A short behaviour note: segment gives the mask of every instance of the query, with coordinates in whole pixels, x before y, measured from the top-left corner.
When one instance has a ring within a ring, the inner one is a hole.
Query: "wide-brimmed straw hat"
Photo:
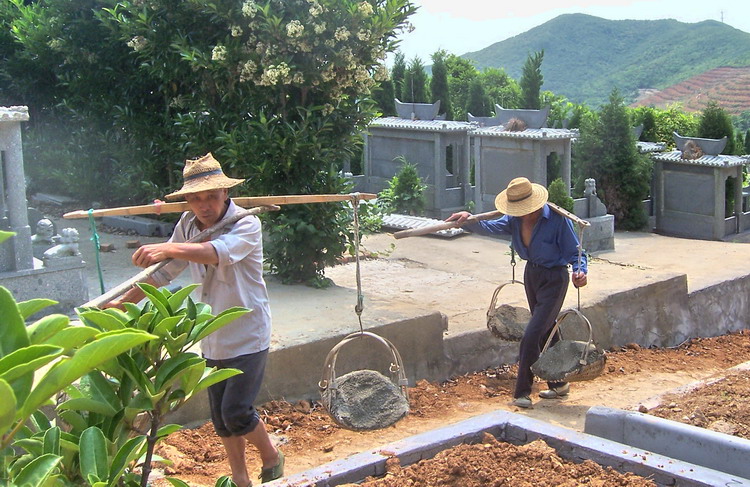
[[[165,196],[165,199],[176,199],[185,195],[204,191],[231,188],[244,182],[244,179],[236,179],[227,177],[224,173],[218,161],[209,153],[204,156],[197,159],[190,160],[186,160],[185,166],[183,170],[183,185],[181,189]]]
[[[509,184],[507,188],[497,195],[495,201],[495,205],[498,210],[504,214],[511,216],[522,216],[527,215],[543,207],[548,199],[548,190],[543,186],[536,183],[532,183],[525,177],[514,178]]]

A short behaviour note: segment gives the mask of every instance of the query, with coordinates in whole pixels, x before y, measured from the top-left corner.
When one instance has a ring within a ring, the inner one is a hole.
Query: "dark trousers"
[[[567,267],[563,266],[551,268],[547,268],[527,262],[524,273],[524,284],[530,311],[532,315],[520,344],[518,374],[514,395],[514,399],[531,395],[534,376],[531,371],[531,366],[537,360],[561,309],[567,290],[569,277]],[[565,382],[548,382],[548,387],[561,387]],[[558,337],[553,337],[553,342],[557,341]]]

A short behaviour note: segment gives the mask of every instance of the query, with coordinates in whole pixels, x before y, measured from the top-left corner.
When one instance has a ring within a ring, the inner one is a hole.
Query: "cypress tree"
[[[528,56],[522,70],[522,76],[520,82],[521,90],[522,108],[531,109],[540,109],[541,105],[541,88],[543,84],[543,76],[541,72],[541,66],[544,55],[544,49]]]
[[[433,103],[440,100],[441,104],[440,111],[446,115],[446,120],[452,120],[452,105],[449,92],[447,72],[447,67],[445,61],[446,52],[443,49],[435,52],[432,56],[433,65],[432,66],[432,76],[430,82],[431,99]]]

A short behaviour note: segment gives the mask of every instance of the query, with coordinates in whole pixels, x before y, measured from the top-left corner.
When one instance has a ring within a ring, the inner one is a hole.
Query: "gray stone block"
[[[147,236],[168,237],[172,232],[175,224],[161,222],[153,219],[136,216],[106,216],[101,218],[103,224],[116,228],[124,230],[134,230],[138,235]]]

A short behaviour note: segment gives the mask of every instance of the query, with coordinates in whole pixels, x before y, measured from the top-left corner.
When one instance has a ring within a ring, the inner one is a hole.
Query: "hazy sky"
[[[457,55],[479,50],[494,43],[519,34],[565,13],[583,13],[611,20],[625,19],[648,20],[672,18],[684,22],[692,23],[710,19],[724,22],[733,27],[750,33],[750,0],[646,0],[638,1],[616,0],[605,1],[587,0],[558,0],[553,2],[546,0],[412,0],[420,8],[409,18],[415,29],[411,32],[402,34],[400,48],[408,61],[418,55],[426,65],[431,64],[430,55],[440,48]]]

